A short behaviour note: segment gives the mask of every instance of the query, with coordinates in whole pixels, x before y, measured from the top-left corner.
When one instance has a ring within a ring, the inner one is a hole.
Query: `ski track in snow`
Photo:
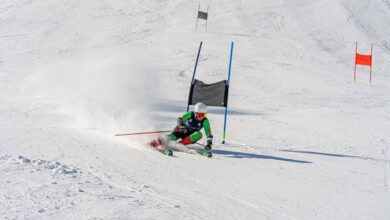
[[[129,181],[126,187],[120,186],[111,181],[97,170],[92,168],[85,170],[79,168],[66,166],[57,161],[34,160],[23,156],[7,156],[0,157],[0,171],[3,173],[1,181],[0,192],[0,204],[3,208],[0,212],[0,216],[11,219],[18,218],[39,218],[43,215],[52,218],[68,218],[80,216],[87,218],[101,218],[108,217],[115,213],[116,216],[137,216],[137,213],[154,207],[155,199],[151,200],[148,196],[148,191],[153,190],[150,186],[138,183],[134,181]],[[111,204],[126,207],[132,207],[131,210],[121,208],[110,211],[104,207]],[[167,205],[162,202],[155,206],[163,208]],[[89,212],[88,209],[96,210],[92,213]]]

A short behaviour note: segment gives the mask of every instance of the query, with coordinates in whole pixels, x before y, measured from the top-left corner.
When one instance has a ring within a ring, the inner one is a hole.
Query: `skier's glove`
[[[180,133],[187,133],[187,129],[185,125],[179,125],[178,129]]]
[[[211,150],[212,146],[212,142],[213,136],[211,135],[207,137],[207,145],[205,146],[205,150]]]
[[[183,120],[180,116],[177,120],[177,125],[179,126],[184,124]]]

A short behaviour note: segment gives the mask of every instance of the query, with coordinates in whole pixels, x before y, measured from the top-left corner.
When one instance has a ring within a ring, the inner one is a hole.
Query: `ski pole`
[[[163,133],[168,132],[172,132],[172,130],[168,130],[170,131],[159,131],[143,132],[133,133],[119,134],[115,134],[115,136],[122,136],[135,135],[148,134]]]
[[[205,147],[207,146],[207,145],[200,143],[196,143],[195,141],[195,144]]]

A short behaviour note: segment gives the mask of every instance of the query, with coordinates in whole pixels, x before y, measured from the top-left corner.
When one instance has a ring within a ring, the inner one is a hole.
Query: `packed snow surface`
[[[263,1],[253,0],[203,1],[167,0],[60,1],[2,0],[0,6],[0,218],[7,219],[386,219],[390,218],[390,0],[285,0]],[[208,83],[227,79],[231,41],[234,42],[226,136],[226,144],[222,144],[224,108],[210,108],[208,115],[214,137],[213,158],[177,151],[170,158],[144,145],[156,135],[123,136],[118,138],[113,134],[173,129],[178,117],[185,113],[189,89],[198,48],[203,41],[196,78]],[[373,63],[371,84],[368,66],[357,66],[356,83],[353,78],[356,41],[359,54],[369,54],[373,42]],[[195,30],[198,5],[203,12],[209,7],[208,21],[199,20]]]

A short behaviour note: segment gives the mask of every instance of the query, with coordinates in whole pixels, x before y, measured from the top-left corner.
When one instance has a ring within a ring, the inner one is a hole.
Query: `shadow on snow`
[[[283,150],[281,151],[295,153],[311,154],[325,156],[337,157],[346,158],[352,158],[368,160],[381,161],[386,162],[390,162],[390,160],[389,160],[374,158],[359,156],[348,155],[340,154],[327,153],[321,152],[309,151],[291,150]]]
[[[250,153],[239,152],[235,151],[219,150],[212,150],[213,155],[214,154],[225,155],[232,158],[248,158],[267,159],[276,160],[288,162],[301,163],[313,163],[309,161],[298,160],[286,158],[270,156],[266,155],[262,155]]]

